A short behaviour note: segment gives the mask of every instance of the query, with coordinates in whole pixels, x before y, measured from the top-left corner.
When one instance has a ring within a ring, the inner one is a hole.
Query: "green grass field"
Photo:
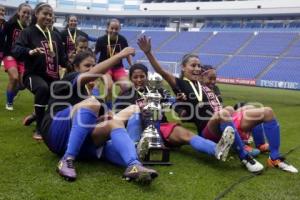
[[[34,126],[24,128],[21,123],[24,116],[30,113],[32,109],[33,96],[26,91],[21,93],[14,105],[15,111],[11,112],[5,110],[5,90],[7,79],[6,74],[1,71],[0,76],[0,89],[1,93],[0,110],[0,199],[114,199],[126,199],[130,200],[139,199],[163,199],[182,200],[199,199],[203,200],[214,199],[233,185],[241,180],[246,180],[234,186],[222,199],[283,200],[283,199],[292,200],[300,199],[300,174],[290,174],[274,169],[269,169],[259,176],[253,176],[242,167],[236,156],[224,163],[218,161],[208,156],[196,152],[187,146],[171,153],[172,166],[154,166],[161,175],[149,186],[142,186],[124,181],[120,178],[124,169],[112,165],[108,163],[98,161],[90,162],[76,162],[78,177],[77,181],[72,183],[67,182],[57,175],[55,168],[59,158],[50,152],[43,143],[34,141],[31,137]],[[259,102],[273,107],[281,124],[281,139],[282,143],[281,150],[283,154],[300,145],[299,131],[300,127],[300,92],[293,91],[246,87],[240,86],[220,85],[226,104],[232,104],[238,101],[244,101]],[[300,170],[300,149],[296,149],[287,156],[288,160]],[[258,160],[265,164],[268,155],[260,155]]]

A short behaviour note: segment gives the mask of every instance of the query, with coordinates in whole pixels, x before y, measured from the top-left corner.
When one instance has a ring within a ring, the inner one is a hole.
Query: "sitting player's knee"
[[[112,129],[120,128],[124,128],[125,127],[123,122],[119,120],[110,120],[108,121],[107,122],[109,127]]]
[[[101,104],[100,103],[97,99],[93,98],[89,98],[88,100],[87,98],[87,104],[85,105],[94,111],[98,112],[100,108]]]
[[[194,136],[195,136],[193,133],[188,130],[184,130],[181,135],[181,138],[184,143],[188,143],[192,138]]]
[[[275,116],[274,117],[274,113],[272,109],[273,108],[267,107],[265,107],[264,110],[264,116],[265,120],[270,120],[274,118]]]
[[[218,115],[221,121],[227,121],[225,122],[230,121],[231,121],[231,113],[226,109],[222,109],[222,110],[218,112]]]
[[[235,112],[234,108],[231,106],[227,106],[223,109],[226,110],[230,115],[233,114]]]

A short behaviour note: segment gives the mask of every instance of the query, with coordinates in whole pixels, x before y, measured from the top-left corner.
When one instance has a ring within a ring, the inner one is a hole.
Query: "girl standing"
[[[6,24],[5,17],[5,7],[1,5],[0,6],[0,66],[1,66],[3,58],[3,53],[5,42],[5,34],[4,29]]]
[[[13,101],[18,91],[18,87],[22,86],[22,80],[24,72],[24,63],[17,58],[13,55],[12,51],[15,45],[16,41],[20,36],[24,28],[26,28],[30,18],[31,13],[31,9],[30,5],[26,3],[21,3],[18,7],[17,11],[15,15],[9,19],[5,27],[4,32],[6,39],[4,50],[4,57],[3,59],[5,71],[6,71],[9,77],[9,81],[7,86],[6,97],[7,97],[6,108],[8,110],[13,110]]]
[[[119,20],[115,19],[111,19],[107,24],[107,31],[106,29],[107,34],[99,38],[96,43],[95,52],[96,56],[100,52],[100,57],[98,62],[101,62],[111,57],[125,48],[128,47],[128,43],[125,37],[119,34],[121,27]],[[120,60],[117,64],[113,66],[113,68],[108,71],[103,78],[105,84],[107,88],[106,101],[108,107],[111,108],[112,106],[112,92],[113,82],[120,81],[118,84],[120,85],[122,91],[125,91],[129,86],[123,81],[127,82],[128,80],[127,74],[124,67],[122,60]],[[128,55],[127,60],[129,65],[132,66],[132,57]]]
[[[65,28],[61,33],[62,40],[63,42],[66,55],[70,56],[72,53],[73,55],[76,50],[76,43],[77,37],[81,36],[86,38],[87,39],[89,38],[88,34],[82,31],[77,29],[77,27],[78,21],[76,16],[74,15],[72,15],[67,17],[67,24]]]
[[[45,111],[45,107],[47,106],[50,93],[50,84],[54,81],[59,79],[59,66],[66,67],[67,63],[66,57],[63,50],[62,43],[58,35],[53,33],[48,27],[52,23],[53,17],[53,9],[48,3],[41,3],[36,6],[34,18],[32,20],[32,25],[24,30],[17,41],[13,52],[17,59],[25,60],[24,84],[34,95],[34,103],[37,125],[37,131],[33,136],[34,139],[41,139],[40,127]]]

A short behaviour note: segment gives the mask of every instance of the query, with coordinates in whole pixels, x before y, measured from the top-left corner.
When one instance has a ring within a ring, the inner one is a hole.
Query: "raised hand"
[[[145,54],[150,52],[151,50],[151,38],[144,35],[139,38],[137,43],[140,48]]]

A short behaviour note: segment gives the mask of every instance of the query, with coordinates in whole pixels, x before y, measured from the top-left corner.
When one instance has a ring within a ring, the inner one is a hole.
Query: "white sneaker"
[[[268,167],[275,167],[281,169],[281,170],[293,173],[298,173],[298,170],[293,166],[287,163],[284,158],[279,158],[275,160],[273,160],[270,158],[269,157],[267,161]]]
[[[224,130],[221,138],[217,144],[215,150],[215,157],[219,160],[226,161],[229,151],[234,141],[235,136],[234,133],[234,129],[231,127],[229,126],[224,129],[226,130]]]
[[[138,143],[137,146],[137,153],[140,160],[144,160],[147,154],[148,154],[149,148],[149,138],[145,137],[142,137]]]
[[[11,104],[6,104],[6,110],[13,111],[14,109],[13,110],[13,105]]]
[[[242,163],[243,164],[244,164],[248,171],[254,173],[258,173],[262,172],[263,168],[264,169],[263,165],[256,160],[252,158],[252,157],[248,155],[249,156],[245,156],[247,157],[241,161]]]

